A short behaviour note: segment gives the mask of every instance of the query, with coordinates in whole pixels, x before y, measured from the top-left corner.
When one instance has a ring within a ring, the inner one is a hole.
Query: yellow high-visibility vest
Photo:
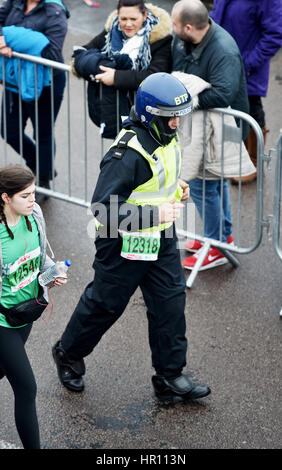
[[[126,202],[140,206],[149,205],[157,206],[175,199],[176,203],[180,201],[183,194],[183,190],[178,183],[178,179],[180,175],[181,165],[181,149],[178,138],[174,137],[168,145],[164,147],[160,145],[151,155],[146,151],[138,140],[136,133],[131,130],[122,129],[111,147],[119,146],[119,143],[127,132],[131,132],[135,135],[126,143],[127,147],[133,149],[141,154],[149,163],[152,173],[152,178],[143,184],[133,190]],[[172,225],[172,222],[167,222],[154,227],[143,228],[142,231],[150,231],[163,230]]]

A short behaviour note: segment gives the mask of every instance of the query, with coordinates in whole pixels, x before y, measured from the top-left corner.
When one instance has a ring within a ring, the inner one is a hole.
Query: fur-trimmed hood
[[[164,9],[154,5],[150,3],[146,3],[145,6],[154,16],[159,18],[160,22],[155,26],[153,28],[150,34],[150,45],[157,41],[164,38],[170,34],[172,34],[172,22],[170,16]],[[117,14],[117,10],[114,10],[108,17],[105,24],[105,29],[107,32],[110,30],[114,18]]]

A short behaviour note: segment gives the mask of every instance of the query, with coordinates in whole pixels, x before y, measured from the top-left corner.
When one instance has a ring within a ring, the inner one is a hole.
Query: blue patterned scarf
[[[150,39],[150,33],[153,27],[159,23],[159,18],[155,17],[149,10],[148,15],[142,27],[143,31],[143,41],[141,46],[137,57],[132,67],[133,70],[146,70],[149,65],[151,60]],[[124,41],[128,38],[126,36],[122,31],[119,24],[118,19],[118,15],[116,15],[113,21],[111,28],[106,37],[106,41],[105,45],[102,50],[102,52],[109,57],[119,54],[123,46]]]

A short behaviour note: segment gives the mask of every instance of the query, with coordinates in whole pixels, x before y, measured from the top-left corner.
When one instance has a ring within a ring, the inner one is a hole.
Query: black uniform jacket
[[[100,172],[95,190],[93,195],[91,208],[94,215],[103,226],[98,229],[95,242],[97,250],[94,263],[94,269],[106,270],[108,265],[112,270],[114,262],[119,264],[120,260],[121,242],[121,238],[118,231],[120,224],[126,220],[126,227],[128,231],[135,231],[142,228],[142,220],[146,221],[150,220],[150,226],[154,226],[158,221],[158,206],[147,205],[142,207],[126,203],[130,195],[139,185],[143,184],[152,177],[152,172],[149,164],[145,158],[138,152],[128,147],[121,158],[115,155],[116,148],[111,148],[106,154],[102,160],[100,166]],[[143,126],[128,119],[124,124],[124,128],[134,130],[137,134],[139,140],[145,150],[151,155],[160,145]]]

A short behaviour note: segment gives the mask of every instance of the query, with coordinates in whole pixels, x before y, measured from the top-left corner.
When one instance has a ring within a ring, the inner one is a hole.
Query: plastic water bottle
[[[48,286],[52,284],[55,278],[61,277],[62,278],[66,278],[68,274],[66,274],[68,269],[71,265],[71,261],[68,259],[64,261],[59,261],[55,264],[50,267],[43,273],[39,275],[38,280],[39,284],[42,286]]]

